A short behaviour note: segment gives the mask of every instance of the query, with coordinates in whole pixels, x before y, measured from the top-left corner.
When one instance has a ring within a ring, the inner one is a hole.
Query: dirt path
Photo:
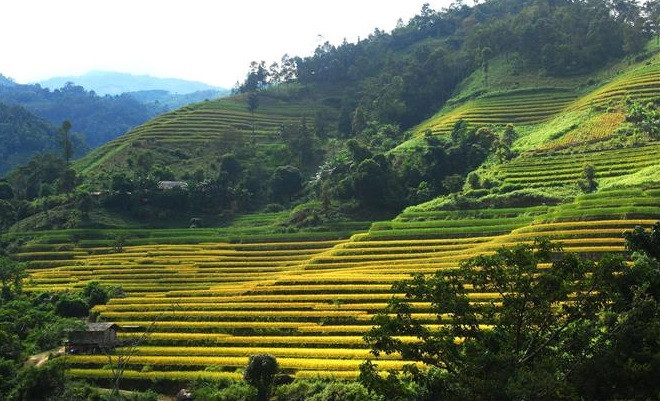
[[[59,347],[41,353],[30,356],[25,363],[26,366],[37,366],[35,367],[42,366],[46,362],[52,357],[63,356],[65,351],[63,347]]]

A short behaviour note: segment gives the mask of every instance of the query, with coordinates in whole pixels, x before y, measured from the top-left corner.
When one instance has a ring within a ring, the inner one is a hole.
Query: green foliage
[[[637,227],[632,231],[624,233],[628,250],[634,252],[638,252],[646,254],[650,257],[660,261],[660,222],[656,222],[649,232],[647,232],[641,227]]]
[[[94,147],[107,142],[126,132],[131,128],[144,122],[163,111],[161,107],[155,108],[144,104],[128,94],[117,96],[100,96],[91,91],[87,91],[81,86],[68,84],[61,88],[52,91],[47,88],[43,88],[38,85],[16,85],[12,87],[3,87],[0,91],[0,102],[21,106],[38,116],[58,126],[65,120],[75,117],[72,122],[83,136],[77,135],[72,136],[77,154],[83,154],[87,145],[82,146],[85,142]],[[55,144],[55,136],[47,143]]]
[[[62,151],[62,155],[64,160],[68,164],[74,152],[73,143],[71,137],[70,131],[72,127],[71,123],[66,119],[62,124],[58,132],[59,138],[58,138]]]
[[[316,140],[313,132],[308,126],[306,118],[303,117],[297,124],[292,122],[283,124],[279,129],[278,133],[280,137],[286,145],[291,156],[296,165],[304,168],[309,167],[318,161],[317,149]]]
[[[643,104],[639,102],[632,101],[629,104],[626,115],[626,120],[633,123],[634,127],[645,134],[654,139],[660,139],[660,111],[655,103]]]
[[[277,202],[289,202],[302,188],[302,176],[298,168],[288,165],[279,167],[274,171],[270,181],[270,190],[272,199]]]
[[[250,386],[240,383],[234,383],[221,390],[214,393],[208,400],[211,401],[251,401],[256,399],[258,392],[254,387]]]
[[[87,300],[88,305],[91,307],[104,304],[110,299],[109,292],[107,288],[96,281],[91,281],[83,288],[82,293]]]
[[[60,296],[55,305],[55,312],[59,315],[64,317],[79,318],[85,317],[89,314],[90,306],[87,301],[78,295],[70,294],[64,294]]]
[[[19,106],[10,106],[0,103],[0,176],[5,174],[18,165],[25,162],[34,154],[38,152],[54,151],[57,147],[56,136],[56,130],[46,122]]]
[[[322,391],[307,399],[310,401],[333,401],[337,400],[354,401],[376,401],[380,400],[380,397],[375,397],[369,394],[367,390],[363,386],[358,383],[352,383],[332,382],[325,387]]]
[[[578,184],[581,190],[586,193],[590,193],[594,192],[597,188],[598,184],[595,179],[595,174],[596,172],[594,166],[588,163],[583,166],[582,177]]]
[[[581,393],[589,393],[605,387],[606,375],[586,378],[594,364],[612,358],[613,365],[604,364],[612,374],[634,375],[622,361],[628,358],[646,364],[638,377],[642,378],[653,369],[653,356],[658,354],[657,329],[658,310],[657,297],[658,263],[638,262],[630,269],[621,258],[605,258],[597,264],[569,254],[550,258],[559,249],[545,240],[533,244],[499,249],[495,255],[476,257],[462,263],[459,270],[441,270],[431,277],[417,275],[411,280],[395,284],[392,290],[406,297],[392,299],[384,313],[374,318],[375,327],[365,337],[375,354],[397,352],[404,358],[423,362],[444,372],[433,384],[444,391],[443,399],[574,399]],[[439,324],[439,328],[430,328],[413,317],[410,302],[430,302]],[[627,340],[619,335],[620,331],[640,328],[640,340],[650,345],[643,354],[633,353],[625,344]],[[491,292],[499,295],[498,303],[473,303],[468,298],[467,287],[477,292]],[[635,393],[631,386],[622,385],[618,393],[624,398],[637,397],[631,394],[652,394],[654,385],[644,385]],[[363,371],[363,381],[375,390],[386,385],[374,386],[373,369],[367,366]],[[397,336],[413,336],[419,340],[412,342],[402,342]],[[539,263],[551,263],[550,268],[539,268]],[[491,328],[483,329],[479,324],[489,324]],[[612,366],[617,366],[619,374],[611,371]]]
[[[6,302],[21,294],[22,288],[22,281],[27,275],[24,265],[4,255],[0,255],[0,282],[2,286],[0,297],[0,301]]]
[[[65,374],[63,361],[55,361],[39,367],[31,367],[19,370],[14,387],[9,395],[8,399],[18,401],[53,401],[61,399],[61,395],[65,392],[65,388],[68,381]]]
[[[292,383],[283,385],[277,387],[275,393],[278,401],[307,401],[312,396],[321,392],[329,382],[318,380],[296,380]]]
[[[267,354],[259,354],[249,356],[248,364],[244,372],[244,380],[257,390],[257,401],[267,401],[270,397],[271,394],[275,376],[278,372],[279,368],[279,364],[274,356]]]
[[[19,199],[33,200],[37,198],[55,194],[55,186],[61,187],[65,192],[69,192],[75,179],[75,174],[67,168],[66,164],[62,159],[50,154],[34,156],[30,161],[14,170],[7,176],[7,180],[12,186],[15,197]]]

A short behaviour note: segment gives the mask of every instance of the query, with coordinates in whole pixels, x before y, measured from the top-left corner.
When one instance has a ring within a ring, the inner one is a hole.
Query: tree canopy
[[[641,252],[631,267],[621,257],[606,257],[597,262],[580,258],[573,254],[559,254],[561,248],[545,240],[500,249],[493,255],[478,256],[461,263],[460,268],[438,271],[432,276],[416,275],[410,280],[394,284],[393,291],[404,296],[392,299],[385,310],[373,320],[376,325],[364,338],[376,354],[397,352],[405,359],[422,362],[432,368],[427,374],[414,370],[413,381],[435,394],[433,399],[469,399],[473,400],[512,399],[558,400],[563,399],[645,398],[657,396],[658,386],[651,376],[659,369],[660,343],[660,305],[658,301],[660,282],[660,265],[657,260],[659,224],[649,234],[640,228],[627,235],[629,248]],[[362,380],[375,390],[387,387],[370,363],[362,368]],[[436,319],[431,325],[414,317],[416,302],[430,303]],[[485,299],[471,297],[471,293],[492,295]],[[411,336],[416,340],[406,341],[401,336]],[[389,382],[400,380],[394,375]],[[407,399],[401,392],[398,399]]]

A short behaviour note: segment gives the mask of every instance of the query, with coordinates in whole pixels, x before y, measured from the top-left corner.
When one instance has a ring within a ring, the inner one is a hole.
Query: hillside
[[[208,165],[212,158],[241,146],[245,146],[251,141],[255,141],[259,148],[278,142],[277,130],[281,124],[288,120],[298,121],[305,116],[312,119],[314,110],[309,107],[319,107],[310,100],[303,97],[290,100],[286,93],[281,96],[276,92],[264,94],[253,117],[248,109],[245,95],[194,104],[160,116],[130,131],[126,134],[91,153],[78,163],[84,173],[97,173],[110,166],[118,170],[124,170],[126,165],[121,162],[127,158],[125,153],[137,143],[144,142],[148,150],[157,155],[156,160],[160,161],[160,157],[166,157],[171,150],[178,149],[185,153],[192,149],[196,152],[194,161],[195,165],[191,168],[187,157],[164,159],[163,163],[173,167],[176,171],[190,171],[199,166]],[[202,142],[206,146],[198,146]]]
[[[250,355],[274,354],[284,373],[294,378],[355,380],[365,359],[373,361],[380,371],[400,371],[410,362],[422,369],[414,375],[435,384],[420,359],[406,361],[398,352],[374,356],[364,338],[389,302],[407,296],[392,285],[417,273],[429,278],[437,271],[456,272],[461,262],[480,255],[494,255],[501,247],[550,239],[568,254],[598,260],[620,255],[624,269],[633,264],[623,233],[641,227],[647,230],[660,220],[660,46],[633,18],[603,2],[497,0],[471,7],[456,5],[439,13],[428,9],[388,34],[377,31],[359,44],[323,45],[310,57],[281,60],[283,65],[267,70],[264,63],[253,63],[237,95],[191,104],[146,121],[71,164],[82,183],[75,190],[32,199],[14,197],[3,202],[22,216],[6,220],[0,244],[28,268],[22,291],[36,297],[74,297],[92,282],[121,287],[124,293],[92,308],[89,316],[96,321],[117,323],[122,345],[107,355],[90,353],[66,355],[68,375],[104,386],[114,377],[111,366],[130,354],[123,376],[126,383],[179,389],[203,381],[241,380]],[[453,317],[436,313],[445,301],[434,294],[409,305],[413,325],[438,333]],[[625,362],[635,378],[651,376],[657,361],[636,364],[637,351],[657,355],[657,326],[630,326],[650,339]],[[483,290],[469,284],[465,304],[501,306],[508,289]],[[478,313],[465,325],[480,332],[493,329],[494,316]],[[569,329],[563,327],[541,343],[549,344],[558,336],[578,336],[578,342],[593,343],[578,327]],[[566,300],[546,306],[563,314],[581,294],[566,290]],[[641,310],[657,322],[658,300],[646,297]],[[574,267],[599,277],[590,261],[565,267],[571,281]],[[403,344],[419,344],[425,339],[408,335],[395,338]],[[447,342],[461,346],[464,331],[452,332]],[[579,352],[566,369],[594,356]],[[602,315],[597,319],[621,322],[631,316]],[[618,378],[633,389],[638,383],[626,377]],[[383,383],[404,388],[392,376]]]
[[[47,122],[19,106],[10,106],[0,103],[0,177],[4,176],[9,170],[27,161],[34,153],[54,151],[58,148],[57,130]]]
[[[62,291],[80,288],[91,280],[122,285],[128,296],[94,308],[100,319],[128,327],[147,327],[155,320],[155,331],[140,345],[125,374],[125,378],[174,380],[240,378],[233,370],[244,365],[252,353],[276,354],[284,372],[301,377],[355,378],[361,361],[371,357],[361,337],[372,327],[371,318],[387,304],[392,283],[415,274],[450,268],[473,255],[492,253],[499,247],[545,237],[561,243],[565,251],[595,257],[624,251],[621,233],[636,226],[649,227],[660,219],[660,178],[657,174],[660,144],[656,139],[645,137],[633,147],[611,139],[623,121],[624,99],[655,100],[660,93],[658,55],[637,64],[609,69],[611,78],[585,89],[518,89],[470,99],[457,106],[470,123],[515,123],[520,135],[513,147],[520,155],[501,162],[491,160],[478,170],[482,178],[489,177],[494,184],[481,188],[464,187],[462,204],[455,193],[405,210],[393,220],[316,228],[315,232],[278,233],[277,224],[287,213],[246,215],[223,228],[172,230],[76,230],[14,234],[25,241],[15,256],[29,264],[32,280],[26,291]],[[236,97],[191,106],[158,118],[83,159],[78,166],[85,175],[121,162],[128,150],[144,143],[168,156],[167,145],[191,152],[197,142],[207,144],[226,138],[217,148],[197,151],[196,156],[210,160],[212,154],[228,150],[228,139],[251,138],[251,120],[242,98]],[[271,147],[277,125],[287,118],[298,118],[313,109],[272,97],[266,98],[255,114],[257,150]],[[109,377],[106,356],[78,355],[68,358],[73,376],[95,379]],[[581,195],[577,186],[585,162],[594,166],[598,191]],[[442,112],[416,129],[442,134],[454,110]],[[401,369],[404,362],[395,353],[375,361],[381,369]],[[436,322],[427,305],[415,305],[414,316],[430,327]],[[497,300],[497,294],[472,292],[474,302]],[[185,171],[186,165],[175,157],[162,160],[178,171]],[[126,238],[122,251],[113,250],[113,238],[120,233]],[[140,335],[128,332],[121,337],[127,339]],[[410,153],[415,146],[405,145],[401,149]]]
[[[156,109],[162,109],[162,112],[170,111],[192,103],[196,103],[210,99],[214,99],[228,95],[230,91],[222,89],[220,90],[215,89],[203,90],[183,94],[173,93],[166,90],[146,90],[127,92],[126,94],[134,98],[140,102]]]
[[[136,75],[125,73],[106,71],[92,71],[78,76],[71,76],[55,77],[37,82],[43,87],[53,90],[64,87],[69,82],[93,91],[102,96],[107,95],[113,96],[131,92],[158,90],[164,90],[173,94],[187,94],[200,91],[214,90],[227,91],[204,83],[171,78],[160,78],[147,75]]]
[[[82,133],[87,143],[92,147],[98,146],[122,134],[132,127],[144,122],[162,112],[162,108],[154,109],[127,95],[102,97],[80,86],[69,85],[56,90],[51,91],[38,85],[24,85],[18,84],[13,86],[0,86],[0,102],[21,106],[54,125],[59,127],[65,119],[72,123],[74,131]]]

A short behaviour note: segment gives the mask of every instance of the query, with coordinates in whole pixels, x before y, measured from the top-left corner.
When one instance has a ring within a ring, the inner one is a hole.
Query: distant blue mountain
[[[123,93],[144,91],[159,90],[167,91],[173,94],[186,94],[201,91],[213,90],[228,91],[200,82],[190,81],[172,78],[159,78],[146,75],[135,75],[124,73],[101,71],[92,71],[80,76],[72,76],[56,77],[38,82],[42,87],[46,87],[52,89],[57,89],[63,87],[68,82],[72,82],[76,85],[81,86],[88,90],[92,90],[100,95],[118,95]]]
[[[12,79],[7,77],[2,74],[0,74],[0,86],[13,87],[17,85]]]

